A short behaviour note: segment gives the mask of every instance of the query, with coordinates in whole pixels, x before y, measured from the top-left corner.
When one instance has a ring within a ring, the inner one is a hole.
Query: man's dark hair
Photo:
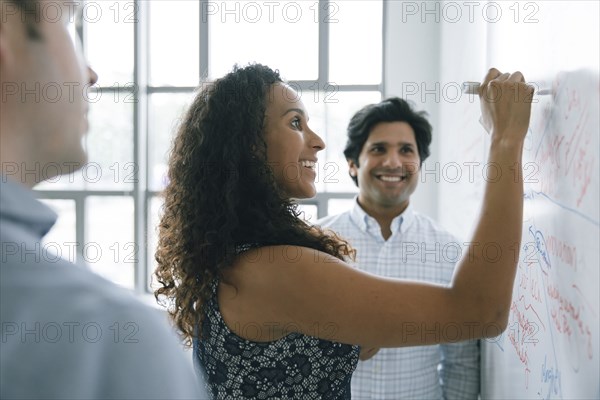
[[[39,6],[38,0],[6,0],[10,3],[14,4],[18,8],[22,15],[21,19],[24,23],[27,31],[27,36],[31,39],[37,40],[42,39],[42,37],[39,31],[37,24],[39,20],[39,15],[40,11],[38,10]]]
[[[409,124],[414,132],[421,164],[430,154],[429,148],[432,138],[432,127],[426,118],[428,115],[425,111],[415,112],[408,102],[398,97],[394,97],[381,101],[380,103],[367,105],[357,112],[351,119],[347,129],[347,142],[344,150],[344,154],[347,160],[351,160],[359,167],[359,155],[372,130],[377,124],[385,122],[405,122]],[[358,185],[357,177],[351,176],[356,185]]]

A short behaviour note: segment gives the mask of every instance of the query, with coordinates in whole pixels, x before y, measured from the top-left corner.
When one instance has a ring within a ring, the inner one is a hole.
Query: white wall
[[[463,239],[469,238],[481,205],[483,194],[483,167],[489,145],[488,136],[479,124],[480,108],[478,96],[461,94],[457,97],[446,91],[440,106],[439,123],[440,144],[439,155],[441,168],[452,165],[460,166],[461,179],[444,179],[443,173],[439,186],[438,198],[439,222],[446,228]],[[465,7],[461,8],[462,18],[455,22],[451,22],[450,8],[443,16],[441,24],[441,53],[440,62],[443,67],[440,72],[441,87],[459,86],[465,81],[481,81],[490,67],[486,56],[487,42],[487,22],[483,16],[481,3],[474,3],[473,14],[468,14],[469,10]]]
[[[429,120],[434,129],[431,147],[431,155],[426,162],[431,163],[438,161],[440,136],[439,121],[439,104],[436,100],[436,93],[427,94],[423,90],[434,89],[440,77],[440,24],[436,23],[433,15],[429,16],[423,24],[420,14],[414,14],[414,6],[420,7],[421,2],[391,1],[386,0],[384,8],[384,97],[397,96],[413,101],[418,110],[426,110],[429,114]],[[420,183],[411,201],[415,209],[437,220],[438,214],[438,198],[439,188],[434,180],[430,179]],[[438,2],[428,2],[427,7],[433,9]]]

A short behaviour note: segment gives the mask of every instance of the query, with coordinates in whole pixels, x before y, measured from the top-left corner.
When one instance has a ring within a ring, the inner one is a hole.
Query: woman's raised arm
[[[233,267],[227,271],[219,292],[221,311],[228,326],[240,336],[257,341],[270,341],[294,331],[344,343],[357,344],[366,347],[397,347],[447,342],[498,335],[506,327],[521,238],[523,195],[521,160],[524,139],[528,129],[533,89],[527,85],[519,72],[507,75],[491,68],[481,86],[482,122],[491,135],[491,145],[488,160],[499,171],[497,179],[486,183],[482,209],[471,243],[465,250],[449,287],[377,277],[354,269],[338,259],[315,250],[296,246],[277,246],[254,249],[241,256]],[[498,252],[493,261],[484,254],[491,246]]]

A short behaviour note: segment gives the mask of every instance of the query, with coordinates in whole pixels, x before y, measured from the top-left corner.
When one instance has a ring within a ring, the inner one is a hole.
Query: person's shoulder
[[[318,255],[329,256],[327,253],[310,247],[292,244],[279,244],[277,245],[269,245],[253,248],[245,252],[239,254],[237,258],[236,264],[259,264],[261,265],[280,264],[282,260],[284,262],[296,263],[306,261],[311,261],[318,260]]]
[[[41,259],[36,262],[22,263],[14,262],[2,263],[2,289],[6,294],[11,293],[11,298],[6,299],[13,304],[13,309],[21,309],[28,308],[27,304],[37,304],[39,309],[47,313],[59,315],[63,318],[70,318],[76,321],[83,320],[115,321],[119,319],[129,319],[133,318],[137,321],[144,321],[144,324],[155,322],[159,324],[160,314],[159,310],[153,308],[136,298],[132,291],[109,281],[83,265],[75,264],[63,259],[57,259],[50,261]],[[19,302],[18,299],[29,299],[29,302]]]
[[[68,280],[65,281],[65,291],[77,294],[78,299],[72,299],[88,306],[73,312],[97,314],[99,318],[110,315],[115,319],[130,320],[140,325],[151,327],[156,335],[173,336],[165,312],[144,302],[131,290],[114,283],[85,268],[73,266]]]
[[[34,353],[34,347],[13,343],[23,358],[35,360],[40,370],[50,362],[60,356],[65,366],[61,377],[69,375],[79,380],[93,379],[98,383],[94,393],[81,386],[74,387],[72,392],[81,397],[124,398],[197,398],[199,390],[191,365],[184,355],[176,334],[169,323],[167,313],[142,302],[129,290],[112,283],[83,266],[60,259],[55,262],[35,263],[2,263],[2,320],[26,323],[39,328],[42,334],[48,326],[60,328],[62,333],[56,343],[41,342],[44,356]],[[168,370],[174,377],[167,382],[159,379]],[[90,360],[95,360],[93,366],[85,363]]]
[[[323,264],[339,264],[341,260],[325,252],[313,248],[289,244],[290,245],[272,245],[254,248],[246,252],[239,255],[234,263],[232,270],[236,277],[246,282],[254,282],[258,284],[263,284],[267,280],[289,279],[294,276],[297,278],[304,277],[307,272],[315,269],[319,270]]]

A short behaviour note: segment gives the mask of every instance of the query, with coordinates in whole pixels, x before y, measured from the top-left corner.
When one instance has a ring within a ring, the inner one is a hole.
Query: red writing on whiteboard
[[[587,357],[592,360],[594,351],[593,347],[591,331],[589,326],[583,319],[581,313],[581,306],[574,305],[572,301],[562,294],[560,288],[549,282],[547,292],[549,299],[553,300],[549,306],[554,326],[559,333],[567,336],[570,341],[574,334],[583,338],[586,342]],[[575,343],[580,344],[581,340],[576,337]]]
[[[553,235],[550,235],[546,240],[546,247],[548,251],[552,256],[556,257],[572,268],[573,270],[577,271],[577,248],[573,245],[565,241],[560,239]]]
[[[589,193],[589,189],[597,172],[597,156],[595,152],[597,146],[593,140],[597,134],[597,128],[591,118],[593,107],[586,99],[582,98],[580,90],[566,87],[556,96],[555,104],[549,103],[542,111],[541,117],[535,125],[540,138],[539,148],[535,155],[535,161],[539,166],[540,187],[541,191],[565,204],[575,207],[581,207]],[[568,188],[573,190],[564,190]]]

